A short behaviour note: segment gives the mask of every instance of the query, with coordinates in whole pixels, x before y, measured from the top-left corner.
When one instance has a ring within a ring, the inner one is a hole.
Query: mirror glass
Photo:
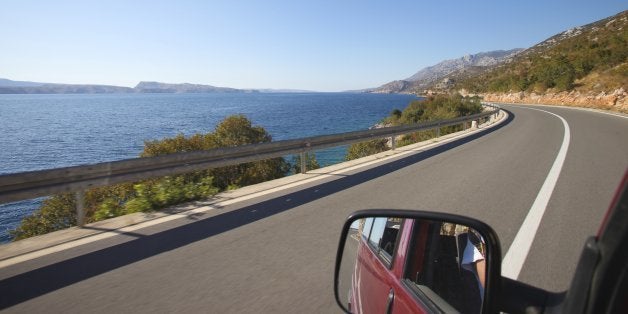
[[[346,235],[344,248],[340,257],[336,293],[339,303],[350,313],[392,313],[434,311],[469,313],[480,313],[483,305],[486,270],[486,243],[483,236],[476,230],[467,226],[446,221],[441,221],[395,217],[368,217],[351,220],[349,227],[343,231]]]

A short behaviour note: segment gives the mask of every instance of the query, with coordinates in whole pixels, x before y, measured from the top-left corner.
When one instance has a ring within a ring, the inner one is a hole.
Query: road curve
[[[121,313],[210,312],[249,313],[272,312],[321,313],[339,312],[333,298],[332,284],[335,253],[340,230],[346,216],[354,210],[376,208],[421,209],[455,213],[475,217],[492,225],[500,237],[503,253],[507,252],[546,178],[563,141],[564,126],[558,117],[524,106],[505,106],[511,117],[499,127],[432,149],[352,171],[348,173],[231,205],[200,215],[195,215],[110,238],[0,269],[0,307],[8,312]],[[570,126],[571,140],[562,170],[518,279],[554,291],[567,289],[585,238],[595,233],[617,185],[628,165],[628,119],[610,115],[564,108],[541,107],[564,118]]]

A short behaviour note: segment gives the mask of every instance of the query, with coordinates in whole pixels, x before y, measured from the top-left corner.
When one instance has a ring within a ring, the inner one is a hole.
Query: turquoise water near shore
[[[12,173],[117,160],[137,157],[142,150],[144,141],[174,136],[180,133],[187,135],[210,132],[226,116],[234,114],[244,114],[256,125],[262,126],[273,136],[273,140],[280,140],[366,129],[378,122],[394,109],[402,109],[416,97],[409,95],[356,94],[346,93],[283,93],[219,94],[111,94],[51,95],[0,95],[0,174]],[[36,200],[0,205],[0,242],[9,241],[8,230],[15,228],[24,217],[36,209],[40,202]],[[346,152],[346,146],[315,152],[320,165],[328,165],[342,161]]]

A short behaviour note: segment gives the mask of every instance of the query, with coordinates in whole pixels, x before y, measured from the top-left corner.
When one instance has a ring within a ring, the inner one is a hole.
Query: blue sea
[[[181,133],[186,135],[211,132],[218,123],[229,115],[244,114],[256,125],[264,127],[272,136],[274,141],[366,129],[375,124],[395,109],[402,109],[416,97],[409,95],[334,93],[262,93],[240,94],[217,93],[213,94],[112,94],[46,95],[0,95],[0,174],[4,174],[117,160],[137,157],[143,148],[144,141],[171,137]],[[0,205],[0,243],[10,241],[8,230],[15,228],[23,218],[38,208],[40,199]],[[346,152],[346,146],[316,152],[317,159],[322,166],[342,161]]]

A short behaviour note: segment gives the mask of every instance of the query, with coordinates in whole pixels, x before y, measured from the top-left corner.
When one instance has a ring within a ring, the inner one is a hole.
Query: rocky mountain
[[[412,76],[405,80],[414,82],[421,81],[427,82],[428,81],[437,81],[443,78],[453,72],[462,70],[473,67],[486,67],[493,66],[512,59],[512,57],[524,49],[513,49],[511,50],[502,50],[487,52],[483,52],[475,54],[467,55],[457,59],[447,60],[441,62],[433,66],[427,67],[419,71]]]
[[[585,93],[600,93],[611,94],[620,89],[628,90],[628,11],[623,11],[616,15],[585,25],[563,31],[516,55],[511,62],[498,65],[476,75],[458,79],[453,89],[468,91],[474,93],[509,93],[513,92],[544,93],[556,93],[570,91]]]
[[[524,49],[513,49],[511,50],[500,50],[467,55],[457,59],[446,60],[434,65],[422,69],[410,77],[402,80],[393,81],[377,88],[366,90],[366,92],[377,93],[420,93],[424,90],[435,86],[440,87],[446,87],[454,82],[449,76],[456,76],[462,73],[466,73],[470,75],[478,72],[485,68],[491,67],[505,62],[509,62],[515,55]]]

